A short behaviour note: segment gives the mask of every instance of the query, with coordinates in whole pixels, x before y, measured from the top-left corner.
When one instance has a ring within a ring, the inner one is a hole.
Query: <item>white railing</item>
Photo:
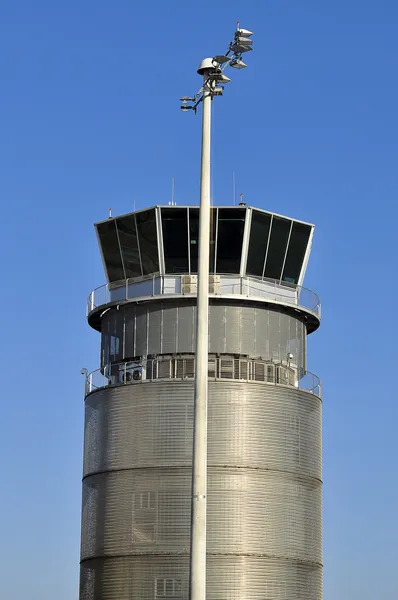
[[[256,359],[209,356],[208,376],[210,380],[222,379],[249,382],[260,382],[270,384],[291,386],[314,394],[321,397],[321,383],[319,378],[311,372],[306,372],[303,377],[298,378],[297,369],[292,365],[263,361]],[[107,387],[132,384],[142,381],[155,381],[161,379],[193,380],[195,372],[195,361],[194,356],[183,357],[159,357],[136,362],[126,362],[113,364],[103,369],[97,369],[86,376],[85,394]]]
[[[245,297],[267,299],[304,308],[310,311],[320,318],[321,312],[320,298],[313,292],[306,288],[271,279],[263,279],[245,276],[227,275],[211,275],[209,282],[209,292],[211,296],[226,295],[236,295]],[[101,307],[114,302],[121,302],[142,297],[150,297],[174,295],[196,296],[196,275],[161,275],[157,274],[142,278],[128,279],[101,286],[92,291],[87,300],[87,314]]]

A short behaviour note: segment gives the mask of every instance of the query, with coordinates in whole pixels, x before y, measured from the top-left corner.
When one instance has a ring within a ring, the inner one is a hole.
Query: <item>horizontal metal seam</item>
[[[220,553],[206,552],[207,557],[223,557],[230,558],[228,557],[264,558],[272,560],[278,560],[291,563],[313,566],[321,568],[323,567],[323,563],[314,561],[309,561],[301,559],[293,558],[277,555],[254,553]],[[95,555],[91,557],[86,557],[80,560],[80,565],[87,561],[100,560],[110,560],[127,558],[146,557],[174,557],[172,556],[179,557],[184,556],[189,557],[189,553],[185,552],[157,552],[143,552],[141,553],[120,554],[108,555]]]
[[[216,383],[225,385],[225,384],[262,385],[269,387],[274,387],[287,389],[294,392],[304,393],[318,399],[321,405],[323,404],[322,398],[313,392],[307,390],[296,388],[295,386],[269,382],[252,380],[248,381],[247,380],[216,378],[209,378],[209,384]],[[104,390],[125,388],[130,386],[143,385],[180,382],[186,384],[192,382],[192,387],[193,385],[194,379],[164,378],[149,380],[135,382],[129,382],[128,384],[122,383],[118,385],[106,386],[91,391],[86,394],[85,399],[94,394]]]
[[[232,469],[262,472],[277,473],[287,474],[295,476],[305,480],[317,481],[318,483],[323,484],[323,482],[320,478],[294,471],[256,467],[232,465],[220,465],[208,464],[208,468],[219,469]],[[104,474],[148,470],[158,470],[167,469],[167,471],[174,470],[191,470],[191,466],[187,466],[183,465],[179,466],[171,465],[157,465],[155,466],[151,466],[133,467],[96,471],[83,476],[83,482],[88,478]]]

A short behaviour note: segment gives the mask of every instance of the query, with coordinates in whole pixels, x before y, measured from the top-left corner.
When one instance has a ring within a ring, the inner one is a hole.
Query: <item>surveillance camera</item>
[[[81,370],[81,374],[84,375],[88,374],[87,373],[87,369],[86,368],[82,368]]]
[[[293,359],[294,357],[295,356],[291,353],[288,353],[287,357],[289,358],[287,359]]]

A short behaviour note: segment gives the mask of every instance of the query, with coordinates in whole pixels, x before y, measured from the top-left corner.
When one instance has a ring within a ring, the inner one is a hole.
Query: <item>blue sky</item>
[[[198,202],[200,118],[179,111],[179,96],[194,93],[201,83],[195,69],[202,58],[224,52],[237,20],[256,32],[255,51],[248,57],[249,69],[234,73],[223,98],[214,102],[213,203],[230,204],[234,170],[238,189],[249,204],[316,223],[316,234],[306,282],[323,300],[323,327],[309,341],[309,369],[322,377],[324,389],[324,600],[371,600],[397,597],[395,563],[398,532],[397,435],[397,283],[396,248],[398,177],[398,83],[398,5],[395,0],[337,0],[329,3],[305,0],[232,0],[217,10],[210,0],[194,3],[155,0],[149,3],[91,1],[3,0],[0,10],[1,137],[0,142],[2,233],[0,237],[2,264],[2,417],[0,421],[1,490],[0,495],[0,597],[10,600],[76,600],[78,592],[83,413],[82,365],[95,370],[99,359],[99,336],[85,324],[85,295],[105,281],[91,223],[106,218],[109,206],[115,214],[170,201],[172,176],[176,178],[176,202],[194,204]]]

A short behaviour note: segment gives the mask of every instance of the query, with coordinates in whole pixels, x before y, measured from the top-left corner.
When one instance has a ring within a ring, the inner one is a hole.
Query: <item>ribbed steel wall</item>
[[[261,383],[217,382],[209,382],[208,529],[208,600],[321,600],[321,401],[314,395],[297,389]],[[169,380],[139,383],[95,392],[86,398],[82,543],[81,600],[141,600],[162,598],[187,599],[192,435],[193,383]]]
[[[160,354],[191,353],[195,352],[195,330],[196,308],[193,301],[188,299],[178,301],[152,301],[148,303],[121,305],[118,310],[114,307],[104,314],[102,320],[102,366],[116,360],[120,361],[134,357]],[[289,315],[279,306],[271,308],[259,303],[252,305],[213,300],[209,308],[209,352],[243,355],[281,362],[285,362],[288,352],[293,354],[295,363],[301,372],[305,370],[305,345],[306,327],[302,321]],[[111,336],[118,339],[118,345],[109,343]]]

